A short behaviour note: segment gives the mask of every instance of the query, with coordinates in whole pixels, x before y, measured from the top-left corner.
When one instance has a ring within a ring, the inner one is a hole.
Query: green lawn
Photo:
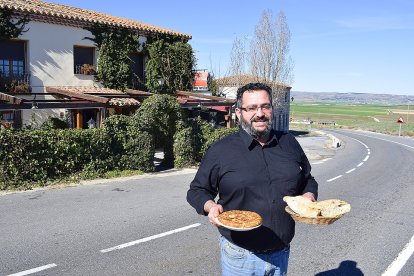
[[[398,110],[404,112],[409,109],[407,106],[395,105],[355,104],[335,103],[320,103],[298,102],[292,102],[290,108],[290,118],[293,119],[290,126],[294,127],[297,125],[295,121],[307,119],[315,122],[311,127],[320,127],[315,123],[328,122],[335,122],[335,127],[341,127],[362,129],[384,133],[398,135],[399,130],[399,126],[396,122],[401,115],[406,124],[402,124],[401,134],[407,136],[414,136],[414,117],[413,110],[409,110],[406,114],[396,114],[391,111]]]

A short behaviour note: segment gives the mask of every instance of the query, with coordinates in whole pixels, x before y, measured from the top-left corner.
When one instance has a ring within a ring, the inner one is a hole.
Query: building
[[[39,123],[52,116],[67,120],[72,123],[72,127],[82,128],[87,127],[86,123],[92,119],[98,123],[109,114],[128,114],[138,107],[141,100],[151,94],[139,91],[140,85],[145,79],[144,72],[148,57],[142,52],[143,46],[149,38],[155,39],[159,36],[177,36],[186,42],[191,39],[191,35],[172,30],[102,13],[39,0],[0,0],[0,8],[10,10],[17,16],[27,15],[30,21],[26,26],[26,30],[16,39],[0,40],[0,120],[5,121],[16,127],[27,125],[33,120]],[[120,91],[103,88],[101,84],[94,80],[98,54],[98,50],[92,41],[84,38],[92,36],[91,32],[85,29],[99,23],[112,28],[127,28],[139,36],[136,52],[130,53],[134,75],[135,90],[131,89],[124,93]]]
[[[278,130],[287,132],[289,129],[290,96],[291,87],[286,85],[278,84],[268,84],[272,87],[273,93],[272,97],[273,99],[273,127]],[[230,76],[217,79],[218,84],[219,88],[219,94],[227,98],[236,99],[237,93],[238,88],[249,83],[261,81],[257,77],[250,75],[238,75],[236,76]]]

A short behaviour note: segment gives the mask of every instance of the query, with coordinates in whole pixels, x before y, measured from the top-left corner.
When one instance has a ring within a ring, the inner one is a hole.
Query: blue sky
[[[248,40],[253,36],[255,26],[264,10],[270,9],[275,16],[281,9],[285,13],[292,36],[290,54],[294,62],[294,82],[291,90],[317,92],[351,92],[414,95],[414,1],[410,0],[266,0],[251,1],[243,0],[200,1],[180,0],[175,1],[161,0],[142,1],[122,0],[113,1],[91,0],[48,0],[48,1],[102,12],[159,26],[190,34],[194,37],[190,41],[198,60],[198,68],[212,70],[217,74],[224,74],[227,69],[232,43],[236,37]]]

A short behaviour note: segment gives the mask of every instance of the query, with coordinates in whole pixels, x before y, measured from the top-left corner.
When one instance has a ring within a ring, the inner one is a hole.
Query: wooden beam
[[[23,99],[17,97],[4,93],[0,92],[0,101],[5,101],[11,104],[21,104],[23,101]]]
[[[148,96],[150,96],[154,94],[152,93],[140,90],[128,89],[126,90],[127,94],[135,95]]]
[[[88,94],[79,93],[67,91],[62,89],[60,89],[53,87],[46,87],[46,91],[52,93],[60,94],[65,96],[77,98],[91,101],[96,102],[103,103],[107,103],[109,100],[109,98],[106,98],[92,95]]]
[[[221,97],[205,95],[200,94],[196,93],[181,91],[177,90],[176,93],[176,95],[178,95],[190,97],[195,97],[204,99],[208,99],[218,101],[222,101],[231,103],[235,103],[237,101],[234,99],[230,99]]]

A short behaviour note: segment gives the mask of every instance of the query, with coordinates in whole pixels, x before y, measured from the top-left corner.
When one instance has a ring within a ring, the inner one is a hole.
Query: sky
[[[225,74],[228,69],[229,59],[233,43],[236,38],[241,39],[248,45],[263,12],[269,9],[275,17],[281,10],[285,13],[291,34],[290,49],[289,55],[294,63],[294,81],[291,85],[293,91],[390,94],[403,95],[414,95],[414,1],[410,0],[252,0],[212,0],[206,1],[174,0],[152,0],[148,1],[130,0],[105,1],[101,0],[48,0],[48,1],[101,12],[130,19],[174,30],[192,35],[191,43],[197,59],[197,68],[214,72],[216,76]]]

